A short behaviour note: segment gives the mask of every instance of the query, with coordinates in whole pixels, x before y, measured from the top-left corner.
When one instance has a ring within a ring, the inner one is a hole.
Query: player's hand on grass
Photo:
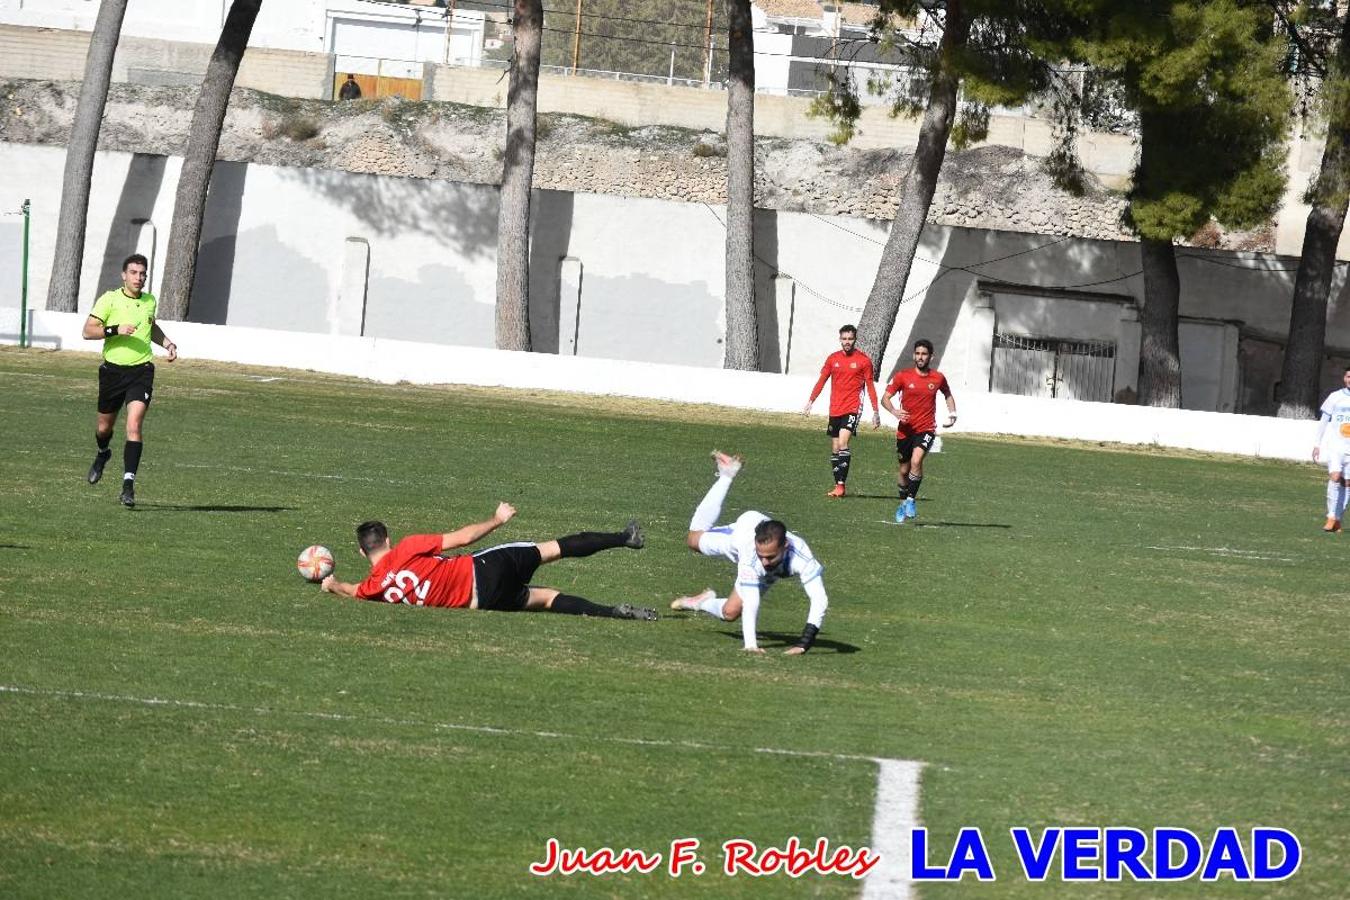
[[[328,575],[320,581],[320,586],[323,591],[333,593],[338,593],[334,588],[336,582],[333,575]]]
[[[514,517],[517,511],[513,505],[502,501],[498,506],[494,515],[494,519],[498,525],[504,524]]]

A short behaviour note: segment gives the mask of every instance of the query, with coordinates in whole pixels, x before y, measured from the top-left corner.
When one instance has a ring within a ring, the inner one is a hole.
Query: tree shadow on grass
[[[757,636],[762,647],[769,651],[787,649],[799,640],[800,634],[791,633],[758,631]],[[840,641],[819,637],[814,643],[810,652],[814,653],[826,651],[843,654],[860,653],[861,647]],[[723,636],[740,641],[743,637],[741,631],[720,631]]]
[[[272,513],[288,511],[296,511],[297,508],[284,506],[263,506],[224,504],[216,505],[207,504],[192,505],[138,502],[134,509],[136,511],[175,511],[198,512],[268,512]]]

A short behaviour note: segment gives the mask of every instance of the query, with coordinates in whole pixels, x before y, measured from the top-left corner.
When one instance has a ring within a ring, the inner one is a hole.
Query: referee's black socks
[[[127,440],[124,447],[124,480],[135,478],[141,459],[143,448],[143,442]]]

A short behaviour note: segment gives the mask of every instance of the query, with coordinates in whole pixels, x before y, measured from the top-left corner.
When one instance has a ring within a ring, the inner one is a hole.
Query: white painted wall
[[[250,39],[250,46],[316,52],[331,52],[332,21],[396,24],[402,30],[426,33],[414,36],[409,50],[400,38],[393,59],[444,60],[445,10],[432,7],[398,7],[354,0],[273,0],[262,5]],[[130,0],[123,24],[123,35],[207,44],[216,43],[231,0]],[[98,0],[0,0],[0,24],[4,24],[91,31],[97,16]],[[456,16],[462,26],[468,28],[479,15]],[[410,27],[420,21],[421,28]],[[363,53],[369,57],[380,53]]]
[[[631,362],[618,365],[608,360],[460,347],[448,354],[441,345],[386,339],[308,334],[185,323],[164,323],[183,357],[345,374],[387,383],[468,384],[661,399],[787,413],[799,410],[815,379],[807,377]],[[1040,436],[1165,446],[1210,452],[1307,461],[1316,434],[1316,423],[1258,417],[985,394],[960,397],[961,432]],[[99,344],[80,338],[84,314],[32,313],[33,346],[59,350],[96,350]],[[17,308],[0,308],[0,343],[15,343],[18,325]],[[171,391],[172,369],[161,374]]]
[[[493,186],[220,162],[208,205],[191,317],[203,323],[329,333],[336,295],[355,295],[343,272],[351,238],[368,246],[369,280],[364,314],[343,313],[343,322],[361,322],[366,337],[406,337],[449,346],[492,346],[498,190]],[[547,191],[536,193],[531,278],[534,348],[586,357],[719,367],[724,353],[724,210],[706,205]],[[1016,321],[1025,334],[1118,341],[1117,389],[1134,384],[1138,342],[1136,311],[1143,292],[1137,244],[931,226],[925,232],[880,372],[908,364],[913,339],[926,336],[938,345],[938,364],[965,394],[988,390],[988,341],[999,321]],[[888,232],[885,223],[760,210],[756,222],[757,291],[761,314],[762,369],[810,377],[836,345],[839,325],[858,320]],[[1230,409],[1236,390],[1237,323],[1279,336],[1287,319],[1293,260],[1253,254],[1189,251],[1181,261],[1184,378],[1183,397],[1187,405]],[[117,278],[117,264],[132,250],[149,251],[153,291],[158,289],[179,164],[177,159],[104,152],[96,159],[81,290],[82,310]],[[64,154],[62,148],[0,144],[0,210],[17,210],[25,196],[33,199],[32,296],[42,304],[52,261]],[[1327,339],[1332,346],[1350,347],[1350,304],[1336,296]]]

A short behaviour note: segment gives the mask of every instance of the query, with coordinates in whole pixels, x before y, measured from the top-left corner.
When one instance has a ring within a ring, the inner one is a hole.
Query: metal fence
[[[1099,340],[1075,340],[1002,333],[995,333],[989,387],[992,392],[1065,399],[1110,402],[1114,397],[1115,342]]]

